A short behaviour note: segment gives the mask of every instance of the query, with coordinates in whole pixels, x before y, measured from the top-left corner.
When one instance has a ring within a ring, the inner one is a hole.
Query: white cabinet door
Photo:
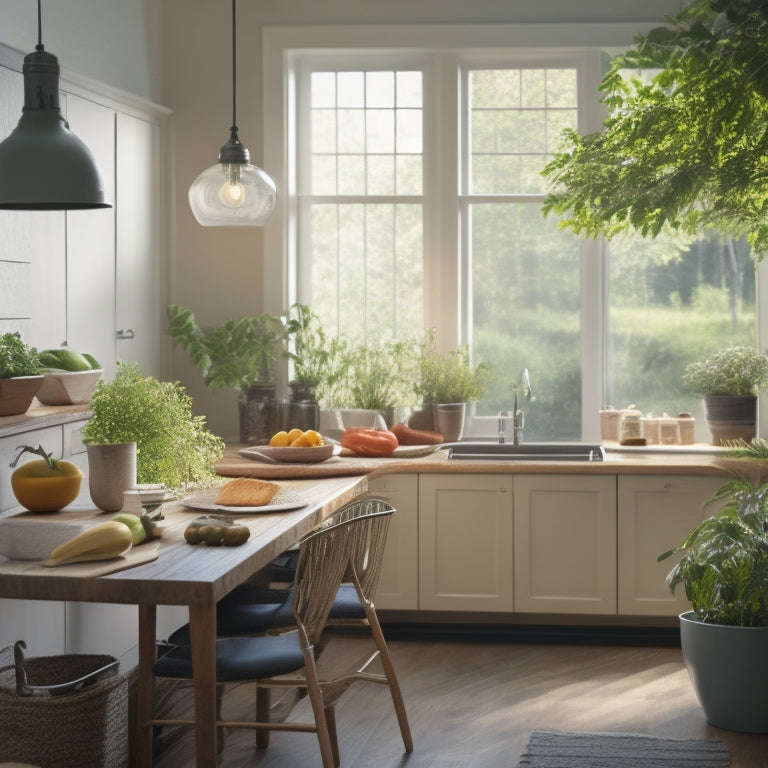
[[[725,478],[686,476],[640,476],[627,475],[619,477],[618,494],[619,613],[626,615],[674,616],[691,609],[681,585],[673,596],[666,584],[666,576],[674,564],[673,558],[657,563],[658,555],[678,545],[701,520],[714,512],[715,508],[702,509],[702,505],[724,484]]]
[[[405,474],[403,475],[388,475],[373,479],[368,483],[370,492],[388,501],[396,510],[391,519],[375,604],[378,609],[391,609],[414,610],[418,608],[418,474]]]
[[[159,244],[159,217],[162,209],[159,176],[160,161],[159,154],[160,129],[158,125],[118,112],[116,136],[116,185],[117,193],[116,224],[116,323],[118,359],[136,362],[144,374],[162,377],[162,323],[164,318],[162,270],[163,256]]]
[[[67,341],[70,349],[91,354],[103,365],[105,379],[111,379],[114,373],[116,360],[115,337],[115,208],[67,211],[67,254]],[[73,131],[93,152],[104,180],[107,198],[114,203],[115,197],[115,111],[109,108],[70,94],[66,98],[66,112],[68,121]]]
[[[515,612],[597,614],[616,614],[616,476],[610,476],[542,475],[514,475],[515,573]]]
[[[506,475],[469,475],[424,474],[419,479],[419,609],[425,610],[488,611],[513,611],[513,551],[512,478]]]
[[[61,211],[36,211],[2,210],[0,214],[0,237],[2,241],[2,256],[0,260],[0,333],[19,330],[25,342],[40,349],[58,346],[63,339],[65,320],[65,253],[64,246],[65,214]],[[21,116],[24,99],[23,77],[21,73],[0,65],[0,140],[5,139],[16,126]]]

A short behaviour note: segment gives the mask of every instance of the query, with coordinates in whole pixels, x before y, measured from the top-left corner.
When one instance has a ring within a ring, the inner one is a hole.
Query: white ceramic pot
[[[117,444],[86,444],[89,469],[89,489],[92,500],[96,507],[105,512],[118,512],[124,507],[124,491],[136,488],[136,442]]]

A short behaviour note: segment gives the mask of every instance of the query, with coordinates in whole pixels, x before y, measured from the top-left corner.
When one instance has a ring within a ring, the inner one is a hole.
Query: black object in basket
[[[124,768],[128,763],[128,674],[118,674],[119,661],[110,655],[80,654],[23,659],[24,642],[19,640],[14,647],[15,665],[0,668],[0,745],[0,761],[31,763],[42,768]]]

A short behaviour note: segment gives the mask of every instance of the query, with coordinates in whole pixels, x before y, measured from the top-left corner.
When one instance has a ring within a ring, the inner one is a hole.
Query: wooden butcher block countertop
[[[727,477],[736,475],[757,482],[768,480],[768,461],[729,458],[725,452],[706,446],[678,448],[623,451],[618,447],[607,447],[605,461],[522,461],[496,460],[448,461],[445,450],[437,450],[422,456],[417,450],[405,455],[397,455],[387,458],[373,458],[351,455],[336,455],[325,461],[314,464],[270,464],[243,457],[239,452],[244,448],[257,448],[240,444],[228,444],[223,459],[216,465],[217,472],[226,477],[248,476],[266,479],[327,477],[351,475],[366,475],[370,478],[393,473],[516,474],[651,475],[710,475]]]

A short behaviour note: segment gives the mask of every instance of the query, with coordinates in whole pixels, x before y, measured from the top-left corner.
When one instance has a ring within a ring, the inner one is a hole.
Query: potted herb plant
[[[421,344],[416,391],[423,404],[423,410],[414,414],[408,424],[414,428],[433,429],[442,433],[448,443],[461,438],[466,413],[466,405],[481,396],[485,389],[487,369],[484,365],[472,365],[468,347],[462,346],[445,354],[438,352],[436,333],[430,328]]]
[[[747,346],[731,346],[719,350],[707,359],[690,363],[683,373],[683,384],[691,390],[703,396],[709,425],[715,445],[720,445],[732,440],[742,439],[748,442],[756,435],[757,390],[768,383],[768,357]]]
[[[199,368],[207,385],[213,388],[228,387],[237,390],[240,419],[240,442],[251,444],[265,443],[279,428],[279,418],[275,388],[276,363],[286,354],[286,341],[289,335],[289,327],[281,318],[265,314],[255,317],[244,317],[230,320],[218,326],[207,328],[199,326],[192,311],[177,305],[171,305],[167,312],[170,323],[170,334],[175,344],[189,353],[192,362]]]
[[[768,655],[765,651],[768,643],[768,483],[755,487],[745,480],[738,479],[725,484],[708,503],[717,501],[725,503],[718,513],[702,521],[679,546],[660,555],[658,561],[680,554],[667,579],[673,592],[678,585],[683,585],[693,610],[680,615],[681,643],[684,660],[707,720],[718,727],[747,732],[768,733]]]
[[[42,385],[44,380],[36,349],[25,344],[18,332],[7,332],[0,337],[0,416],[17,415],[25,413],[31,404],[35,395]]]
[[[320,416],[320,400],[335,387],[344,374],[344,367],[340,363],[345,350],[345,343],[337,337],[329,337],[325,332],[319,317],[306,305],[296,303],[289,308],[286,331],[289,342],[288,356],[292,364],[292,374],[289,382],[290,394],[288,409],[289,426],[304,429],[318,429]]]
[[[93,499],[99,508],[114,512],[122,508],[122,492],[138,484],[164,484],[169,490],[178,491],[191,486],[208,484],[215,478],[214,465],[223,456],[224,442],[206,428],[204,416],[192,416],[192,400],[178,382],[161,381],[150,376],[144,376],[135,364],[119,363],[115,377],[109,382],[101,381],[97,384],[91,400],[92,417],[81,431],[88,451],[90,494],[98,496],[104,505]],[[134,444],[133,479],[129,457],[127,467],[112,455],[105,459],[98,455],[105,452],[130,456],[130,449],[119,450],[113,447]],[[93,487],[117,474],[121,476],[116,488],[103,490]]]
[[[344,373],[342,385],[337,390],[336,397],[341,399],[341,418],[345,427],[372,426],[377,414],[383,416],[389,426],[400,418],[396,411],[411,406],[413,399],[412,382],[417,372],[416,345],[406,340],[369,345],[344,346],[340,359],[340,367]]]

